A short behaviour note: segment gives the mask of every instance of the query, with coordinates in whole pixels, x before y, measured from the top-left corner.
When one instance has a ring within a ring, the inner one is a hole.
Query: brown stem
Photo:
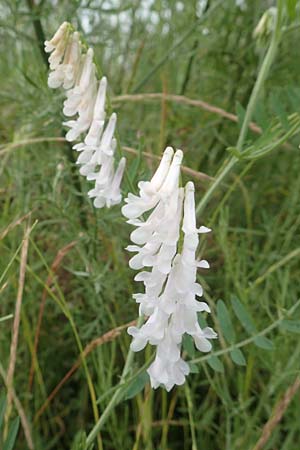
[[[294,382],[286,391],[284,395],[275,408],[274,412],[271,417],[266,423],[263,428],[261,436],[252,450],[262,450],[269,439],[273,431],[280,422],[290,403],[298,391],[300,387],[300,377],[298,376]]]

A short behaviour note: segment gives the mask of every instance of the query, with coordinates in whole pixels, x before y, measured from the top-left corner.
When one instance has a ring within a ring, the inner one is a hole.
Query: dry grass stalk
[[[34,138],[17,142],[10,144],[8,144],[6,148],[2,150],[0,150],[0,154],[8,151],[9,150],[15,149],[26,145],[44,142],[48,142],[65,143],[66,139],[62,137],[47,137],[43,138]],[[212,181],[214,178],[202,172],[196,171],[185,166],[181,166],[182,171],[200,180],[207,180]],[[142,155],[151,160],[156,160],[160,161],[161,158],[148,152],[142,152]],[[130,147],[125,146],[121,148],[126,152],[137,155],[139,153],[137,150]]]
[[[202,172],[193,170],[188,167],[184,166],[181,166],[181,170],[185,173],[190,175],[199,180],[210,181],[214,180],[214,178]],[[161,157],[150,153],[148,152],[141,152],[144,157],[149,159],[151,160],[155,160],[160,161]],[[137,150],[130,147],[125,146],[121,148],[126,152],[137,155],[139,153]]]
[[[5,438],[7,436],[9,419],[11,414],[13,397],[13,384],[16,361],[19,332],[21,313],[21,309],[23,296],[27,259],[28,254],[29,238],[31,228],[27,225],[24,236],[22,245],[20,265],[19,280],[15,311],[13,324],[12,337],[10,351],[10,357],[6,380],[7,390],[7,403],[5,415],[4,436]]]
[[[270,437],[273,430],[274,430],[281,420],[291,401],[296,394],[300,387],[300,377],[297,377],[295,381],[286,391],[282,399],[280,400],[275,408],[274,413],[266,423],[263,428],[261,436],[252,450],[262,450]]]
[[[234,122],[238,124],[238,117],[234,114],[230,113],[223,109],[210,104],[201,100],[191,99],[187,97],[180,95],[176,95],[160,93],[147,93],[141,94],[127,95],[117,96],[112,99],[113,103],[124,102],[132,102],[148,100],[164,99],[170,101],[178,103],[185,104],[192,106],[199,107],[207,111],[218,115]],[[260,134],[262,133],[262,129],[258,125],[253,122],[249,123],[249,128],[254,132]]]
[[[4,239],[9,232],[17,226],[19,225],[25,220],[32,214],[32,211],[30,211],[30,212],[19,218],[14,221],[7,226],[0,234],[0,240]]]
[[[82,355],[74,364],[52,391],[44,403],[37,412],[34,419],[35,423],[44,412],[57,394],[63,386],[68,380],[76,371],[80,366],[82,362],[82,357],[86,358],[95,348],[105,343],[113,340],[120,335],[121,332],[128,327],[136,325],[136,319],[130,322],[115,328],[107,332],[103,335],[91,341],[85,348]]]
[[[33,383],[35,365],[37,354],[39,340],[42,323],[44,313],[45,305],[48,293],[47,288],[50,288],[54,277],[63,259],[75,245],[76,245],[77,241],[73,241],[68,244],[59,250],[51,266],[51,272],[47,278],[46,285],[43,291],[42,296],[36,329],[34,341],[34,345],[32,355],[31,366],[29,376],[29,391],[31,391]]]
[[[27,443],[27,445],[30,450],[34,450],[34,446],[31,434],[31,431],[29,423],[27,419],[27,417],[22,405],[13,387],[12,386],[11,391],[12,398],[19,416],[20,417],[20,421],[23,429],[25,438]],[[7,376],[0,362],[0,372],[3,379],[6,385],[7,385]]]

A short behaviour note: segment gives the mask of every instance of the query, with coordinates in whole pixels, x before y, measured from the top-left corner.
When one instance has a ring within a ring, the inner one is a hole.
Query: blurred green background
[[[131,295],[141,289],[133,280],[134,272],[128,268],[128,255],[124,250],[129,241],[130,228],[121,216],[119,206],[96,211],[86,194],[90,187],[78,174],[73,150],[63,141],[62,108],[64,93],[47,88],[47,64],[41,50],[43,35],[49,39],[64,20],[70,21],[84,35],[86,42],[94,48],[97,64],[108,78],[112,107],[118,114],[118,130],[122,145],[137,150],[139,156],[128,153],[128,176],[123,185],[125,195],[140,179],[148,179],[156,166],[152,159],[143,158],[142,151],[159,157],[167,144],[184,150],[184,165],[213,177],[228,158],[227,148],[236,144],[241,120],[269,41],[269,36],[259,42],[253,38],[253,31],[264,11],[277,2],[263,0],[185,1],[159,0],[49,1],[0,0],[0,137],[0,204],[1,212],[0,235],[0,318],[13,313],[19,284],[20,250],[26,224],[37,222],[30,236],[14,386],[28,421],[35,450],[80,449],[80,431],[90,431],[94,421],[89,395],[87,373],[81,366],[70,376],[45,409],[39,412],[49,395],[78,359],[80,353],[73,333],[76,326],[83,348],[107,332],[136,318],[138,309]],[[213,227],[213,232],[202,245],[201,254],[211,262],[211,270],[198,274],[213,312],[208,321],[221,335],[213,347],[217,351],[253,337],[250,343],[243,344],[235,362],[226,350],[220,357],[197,364],[188,378],[191,406],[185,388],[151,391],[143,373],[128,389],[127,398],[118,405],[102,430],[103,449],[192,450],[299,450],[299,392],[283,414],[263,448],[255,446],[277,403],[299,375],[300,342],[300,313],[298,308],[286,321],[285,314],[299,299],[300,214],[299,139],[297,135],[288,143],[256,162],[241,162],[215,193],[198,222]],[[264,131],[276,116],[284,127],[289,113],[298,112],[300,103],[299,10],[295,2],[286,0],[285,29],[277,56],[259,99],[253,120]],[[86,358],[101,414],[112,394],[111,388],[118,383],[130,341],[125,330],[113,339],[100,346],[98,340]],[[9,359],[12,319],[0,321],[0,349],[2,406],[6,390],[4,381]],[[30,369],[40,308],[44,301],[45,306],[34,367],[34,381],[30,382]],[[193,179],[198,202],[209,185],[209,178],[183,174],[183,180]],[[231,120],[198,104],[191,104],[190,99],[203,101],[237,116]],[[29,449],[21,425],[13,449]],[[160,93],[184,97],[176,98],[135,98],[133,94]],[[132,373],[144,364],[150,349],[135,356]],[[189,359],[200,357],[187,342],[184,347]],[[255,342],[255,334],[271,326],[271,331]],[[250,143],[257,139],[257,133],[250,131],[247,138]],[[14,406],[11,421],[18,415]],[[195,433],[192,445],[191,426]],[[130,95],[126,100],[115,97]]]

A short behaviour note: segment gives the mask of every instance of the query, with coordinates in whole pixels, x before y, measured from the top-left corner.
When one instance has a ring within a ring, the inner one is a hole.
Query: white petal
[[[207,269],[211,268],[210,267],[210,266],[207,260],[201,260],[197,262],[197,267]]]

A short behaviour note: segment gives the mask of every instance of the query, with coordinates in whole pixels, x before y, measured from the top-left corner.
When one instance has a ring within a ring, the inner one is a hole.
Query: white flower
[[[78,32],[71,33],[71,24],[64,22],[50,41],[45,41],[45,52],[52,52],[49,58],[50,67],[51,71],[48,80],[49,87],[54,88],[63,87],[66,91],[66,98],[64,102],[63,114],[71,119],[63,123],[69,130],[66,135],[66,139],[71,142],[77,140],[81,134],[86,133],[81,142],[72,147],[80,153],[76,162],[80,166],[80,173],[95,182],[95,187],[88,192],[89,197],[94,198],[94,207],[99,208],[105,205],[109,207],[121,202],[121,193],[120,186],[126,163],[125,157],[120,159],[116,172],[114,169],[115,163],[114,155],[117,143],[114,136],[117,118],[116,114],[112,113],[105,127],[105,120],[106,116],[105,109],[107,82],[106,76],[101,78],[100,82],[97,81],[95,65],[93,61],[94,55],[93,49],[89,48],[86,54],[81,53],[82,46]]]
[[[180,226],[183,196],[183,190],[178,188],[180,166],[183,155],[181,150],[177,150],[175,154],[172,148],[168,147],[156,172],[150,182],[139,182],[140,196],[128,195],[127,204],[122,209],[123,214],[131,219],[127,221],[137,227],[131,234],[130,239],[135,245],[128,246],[126,250],[137,253],[130,260],[129,264],[132,269],[139,269],[146,267],[152,268],[152,272],[143,272],[135,278],[145,283],[145,294],[136,294],[135,298],[140,305],[140,313],[148,314],[152,312],[157,298],[161,291],[167,276],[171,269],[171,264],[176,252]],[[143,220],[141,215],[153,208],[147,220]]]
[[[80,70],[81,62],[81,45],[79,39],[79,33],[75,32],[69,39],[66,45],[64,55],[62,62],[54,65],[50,63],[50,69],[54,69],[50,73],[48,79],[48,86],[51,88],[57,88],[62,86],[66,89],[70,89],[74,84]],[[50,62],[53,53],[49,59]]]
[[[69,26],[68,22],[63,22],[55,33],[51,40],[46,40],[44,44],[45,44],[45,52],[49,53],[56,49],[59,43],[64,40],[65,37],[68,31],[68,26]]]
[[[162,159],[158,168],[155,173],[150,182],[139,182],[138,186],[139,188],[139,197],[132,194],[129,194],[125,201],[128,204],[122,207],[122,212],[124,216],[130,219],[134,219],[140,216],[145,212],[151,209],[158,203],[159,199],[158,193],[162,185],[165,180],[167,173],[169,172],[170,166],[174,153],[173,149],[171,147],[167,147],[165,151]],[[182,154],[181,157],[182,160]]]
[[[196,224],[194,193],[194,186],[192,182],[187,183],[185,190],[178,188],[179,169],[182,156],[176,152],[171,163],[172,154],[169,150],[164,154],[165,158],[155,175],[165,172],[157,185],[153,184],[144,182],[139,184],[140,196],[128,198],[127,207],[123,207],[127,216],[132,217],[129,221],[138,227],[131,235],[131,240],[140,245],[131,245],[126,249],[137,253],[130,261],[130,267],[137,269],[150,266],[152,271],[143,271],[136,275],[135,280],[144,282],[145,293],[135,294],[134,298],[140,305],[140,313],[150,316],[141,328],[131,327],[127,331],[133,338],[131,345],[132,351],[140,351],[149,343],[157,347],[155,360],[148,369],[152,388],[162,385],[169,391],[175,385],[182,385],[189,371],[189,366],[181,357],[181,345],[184,334],[188,334],[193,338],[196,348],[204,353],[211,350],[210,340],[218,337],[211,327],[201,329],[198,319],[198,312],[211,312],[207,304],[195,298],[203,296],[203,289],[196,281],[197,267],[208,268],[207,260],[197,261],[196,255],[199,239],[197,234],[209,232],[209,228],[203,227],[197,229]],[[182,204],[184,196],[184,212],[182,224],[182,230],[184,234],[182,252],[178,253],[179,230],[182,217]],[[154,210],[145,222],[137,218],[138,211],[144,213],[151,206]]]
[[[126,163],[126,158],[122,157],[120,161],[117,169],[114,174],[112,163],[113,165],[113,160],[111,157],[109,161],[109,166],[106,173],[101,176],[101,170],[100,170],[98,179],[96,179],[95,188],[89,191],[88,194],[90,198],[95,198],[94,203],[95,208],[101,208],[106,205],[108,208],[121,202],[121,198],[120,186]],[[103,165],[101,169],[105,166]]]
[[[98,178],[100,173],[95,171],[97,167],[102,166],[102,174],[99,176],[103,180],[103,172],[107,172],[107,166],[111,164],[110,159],[112,161],[116,146],[116,141],[114,137],[114,133],[117,119],[116,113],[113,113],[110,118],[108,123],[102,135],[104,121],[97,120],[93,120],[89,131],[84,141],[84,142],[74,145],[73,148],[78,151],[81,152],[77,160],[77,164],[81,165],[80,173],[88,178],[88,180],[94,180]]]
[[[93,51],[90,47],[85,57],[79,85],[68,91],[67,95],[67,99],[64,104],[64,113],[69,112],[65,115],[73,115],[78,114],[78,118],[62,123],[71,129],[66,133],[66,139],[69,141],[75,141],[80,135],[80,134],[88,130],[92,122],[95,102],[96,97],[97,81],[95,73],[95,66],[93,62]]]

